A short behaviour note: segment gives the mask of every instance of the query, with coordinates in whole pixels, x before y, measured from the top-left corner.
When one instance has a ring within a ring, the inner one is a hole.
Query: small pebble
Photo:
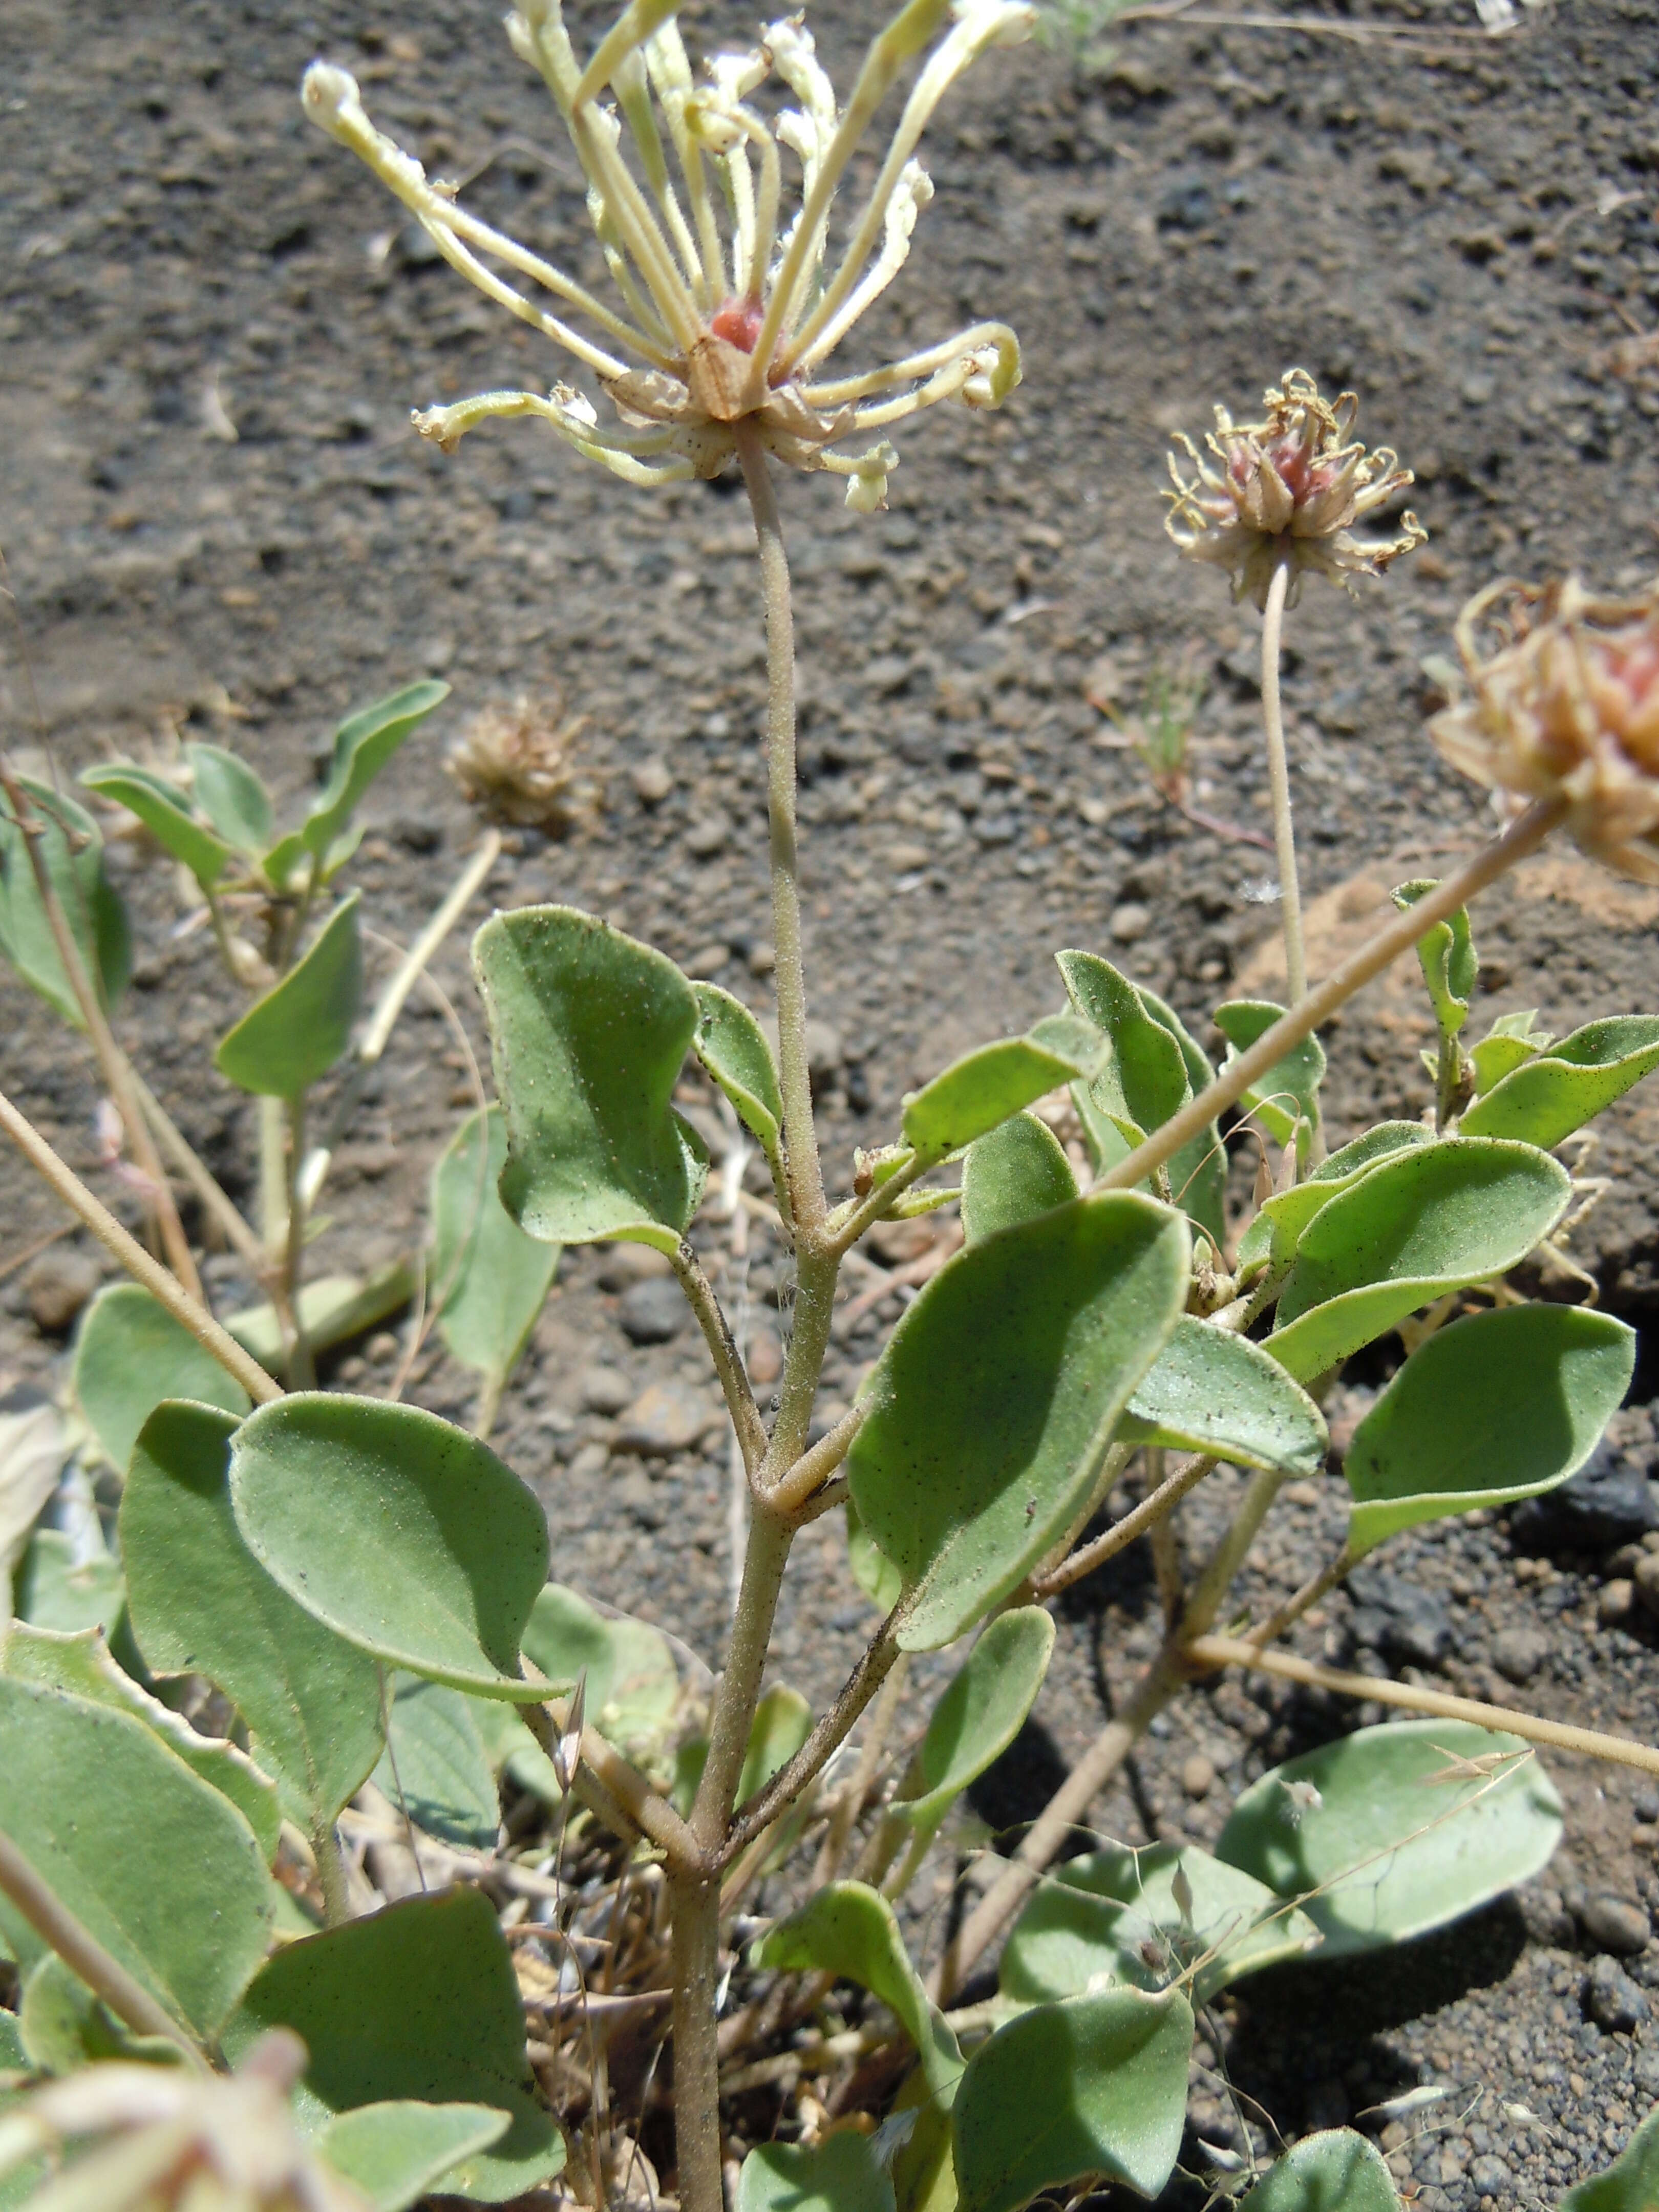
[[[617,1318],[624,1334],[633,1344],[642,1346],[668,1342],[679,1334],[690,1316],[690,1310],[679,1285],[672,1276],[662,1276],[635,1283],[622,1295]]]
[[[1632,1581],[1635,1598],[1650,1614],[1659,1618],[1659,1553],[1644,1553],[1635,1571]]]
[[[1193,1753],[1183,1762],[1181,1771],[1182,1787],[1188,1796],[1195,1800],[1201,1800],[1208,1795],[1216,1780],[1216,1771],[1213,1762],[1204,1753]]]
[[[1139,902],[1126,902],[1114,909],[1109,920],[1109,933],[1115,942],[1125,945],[1135,942],[1145,935],[1150,925],[1151,916],[1149,909]]]
[[[776,1334],[767,1328],[755,1330],[750,1344],[746,1364],[750,1381],[757,1387],[765,1387],[776,1381],[781,1372],[783,1362],[782,1346]]]
[[[1608,2033],[1628,2033],[1650,2017],[1651,2008],[1648,1999],[1626,1972],[1611,1957],[1597,1958],[1586,1978],[1583,1990],[1583,2005],[1589,2018]]]
[[[1541,1632],[1523,1625],[1502,1630],[1493,1640],[1492,1661],[1498,1672],[1510,1682],[1518,1685],[1529,1680],[1547,1662],[1550,1650],[1549,1640]]]
[[[1642,1905],[1604,1893],[1590,1894],[1576,1906],[1577,1917],[1587,1937],[1601,1951],[1620,1957],[1633,1956],[1644,1950],[1650,1938],[1651,1929],[1647,1911]]]
[[[843,1056],[843,1043],[840,1032],[830,1024],[820,1020],[809,1020],[805,1026],[810,1079],[815,1091],[829,1083],[842,1067]]]
[[[630,1403],[634,1395],[633,1385],[626,1376],[615,1368],[599,1366],[588,1370],[581,1384],[580,1401],[585,1410],[605,1416],[612,1416],[621,1413]]]
[[[730,824],[723,815],[702,817],[692,824],[686,836],[686,846],[693,857],[701,860],[711,859],[720,852],[727,843],[730,833]]]
[[[713,1407],[699,1392],[672,1382],[650,1385],[629,1407],[621,1419],[612,1447],[617,1453],[647,1457],[670,1457],[698,1443],[715,1419]]]
[[[1598,1593],[1596,1608],[1598,1620],[1605,1626],[1620,1626],[1628,1621],[1634,1609],[1635,1590],[1632,1578],[1620,1577],[1607,1583]]]
[[[672,1267],[666,1254],[653,1247],[634,1242],[623,1242],[605,1249],[598,1273],[599,1286],[610,1292],[623,1292],[635,1284],[646,1279],[669,1277]]]
[[[59,1336],[66,1334],[100,1286],[102,1278],[99,1264],[88,1255],[69,1249],[53,1248],[42,1254],[29,1267],[23,1282],[30,1316],[41,1334]]]
[[[399,1358],[402,1347],[399,1339],[392,1332],[382,1330],[369,1337],[365,1348],[365,1356],[371,1365],[379,1366],[391,1365]]]
[[[631,780],[636,795],[645,805],[654,807],[665,799],[673,787],[674,778],[671,770],[665,760],[654,757],[637,765],[632,772]]]

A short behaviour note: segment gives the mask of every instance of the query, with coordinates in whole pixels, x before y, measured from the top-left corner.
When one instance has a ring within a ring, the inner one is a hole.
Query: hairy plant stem
[[[256,1403],[267,1402],[283,1394],[272,1377],[220,1326],[204,1304],[186,1292],[179,1279],[140,1245],[76,1175],[9,1098],[0,1092],[0,1130],[12,1140],[60,1199],[70,1207],[133,1279],[142,1285],[242,1386]]]
[[[1039,1600],[1058,1594],[1124,1548],[1143,1533],[1154,1527],[1218,1464],[1215,1456],[1199,1455],[1184,1461],[1139,1504],[1090,1543],[1063,1559],[1055,1568],[1032,1578],[1032,1595]]]
[[[342,1925],[352,1917],[344,1866],[332,1822],[319,1825],[310,1838],[322,1895],[325,1923],[330,1929]]]
[[[205,2058],[179,2024],[120,1963],[111,1956],[56,1894],[7,1837],[0,1833],[0,1889],[32,1928],[124,2024],[139,2035],[162,2038],[179,2050],[190,2065],[206,2072]]]
[[[735,1430],[746,1474],[752,1480],[765,1455],[768,1440],[737,1343],[718,1299],[690,1244],[684,1240],[670,1257],[676,1274],[702,1329]]]
[[[1302,908],[1279,685],[1282,624],[1290,577],[1290,563],[1282,558],[1273,571],[1263,613],[1261,691],[1281,901],[1281,918],[1286,958],[1288,1004],[1293,1007],[1305,996],[1307,987]]]
[[[1538,848],[1567,814],[1566,799],[1536,800],[1497,839],[1384,928],[1290,1010],[1199,1094],[1127,1156],[1095,1179],[1095,1190],[1133,1188],[1204,1131],[1224,1109],[1233,1104],[1283,1056],[1435,926]]]
[[[0,763],[0,783],[21,836],[58,958],[92,1046],[105,1085],[118,1111],[134,1164],[150,1186],[146,1202],[169,1266],[189,1296],[200,1302],[202,1287],[169,1185],[136,1090],[131,1066],[111,1030],[100,993],[88,974],[40,846],[44,830],[26,793],[7,767]]]
[[[719,2063],[717,2013],[720,1882],[717,1874],[670,1869],[667,1878],[672,1929],[673,2092],[678,2201],[683,2212],[724,2212],[719,2108]]]
[[[1220,1636],[1195,1638],[1186,1652],[1193,1667],[1208,1672],[1231,1664],[1364,1700],[1370,1700],[1442,1718],[1466,1720],[1483,1728],[1659,1774],[1659,1748],[1516,1711],[1389,1680],[1340,1672],[1287,1653],[1261,1650],[1255,1642]]]
[[[307,1097],[302,1091],[287,1103],[288,1158],[287,1224],[281,1273],[281,1295],[285,1320],[287,1380],[290,1389],[308,1390],[316,1387],[314,1362],[304,1325],[301,1303],[304,1257],[306,1209],[301,1188],[301,1169],[305,1152]]]

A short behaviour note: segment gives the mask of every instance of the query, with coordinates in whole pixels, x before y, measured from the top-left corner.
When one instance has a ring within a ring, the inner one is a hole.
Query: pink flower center
[[[709,326],[712,334],[731,343],[747,354],[752,354],[764,319],[763,303],[752,297],[727,299],[712,317]]]

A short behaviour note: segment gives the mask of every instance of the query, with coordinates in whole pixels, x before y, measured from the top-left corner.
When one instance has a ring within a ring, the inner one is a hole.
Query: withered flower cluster
[[[1445,759],[1486,786],[1530,799],[1563,798],[1569,805],[1568,827],[1585,853],[1627,876],[1659,884],[1659,582],[1632,599],[1599,598],[1573,577],[1535,590],[1501,580],[1469,601],[1457,623],[1457,647],[1473,695],[1435,716],[1430,732]],[[1480,625],[1495,618],[1501,635],[1494,650],[1481,653]]]
[[[1225,407],[1216,407],[1217,428],[1205,436],[1209,461],[1184,433],[1176,439],[1192,463],[1193,475],[1184,478],[1173,453],[1168,459],[1174,487],[1165,527],[1183,554],[1229,570],[1235,600],[1248,597],[1264,608],[1275,569],[1287,565],[1292,601],[1306,573],[1317,572],[1347,589],[1354,574],[1382,573],[1391,562],[1425,542],[1426,534],[1412,513],[1404,514],[1395,537],[1380,540],[1354,537],[1352,526],[1389,503],[1414,479],[1391,449],[1368,450],[1350,438],[1358,404],[1352,392],[1328,403],[1306,370],[1292,368],[1264,396],[1265,417],[1261,422],[1236,426]]]

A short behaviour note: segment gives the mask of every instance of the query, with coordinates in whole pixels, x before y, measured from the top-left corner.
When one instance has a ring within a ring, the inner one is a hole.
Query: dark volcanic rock
[[[1382,1569],[1362,1568],[1350,1575],[1346,1584],[1357,1604],[1350,1628],[1355,1644],[1377,1650],[1397,1662],[1436,1667],[1453,1646],[1455,1631],[1451,1615],[1443,1599],[1399,1575]]]
[[[1522,1503],[1511,1516],[1510,1528],[1516,1547],[1531,1554],[1565,1552],[1602,1552],[1636,1540],[1659,1525],[1659,1497],[1644,1469],[1615,1457],[1604,1443],[1580,1471],[1554,1492]]]

